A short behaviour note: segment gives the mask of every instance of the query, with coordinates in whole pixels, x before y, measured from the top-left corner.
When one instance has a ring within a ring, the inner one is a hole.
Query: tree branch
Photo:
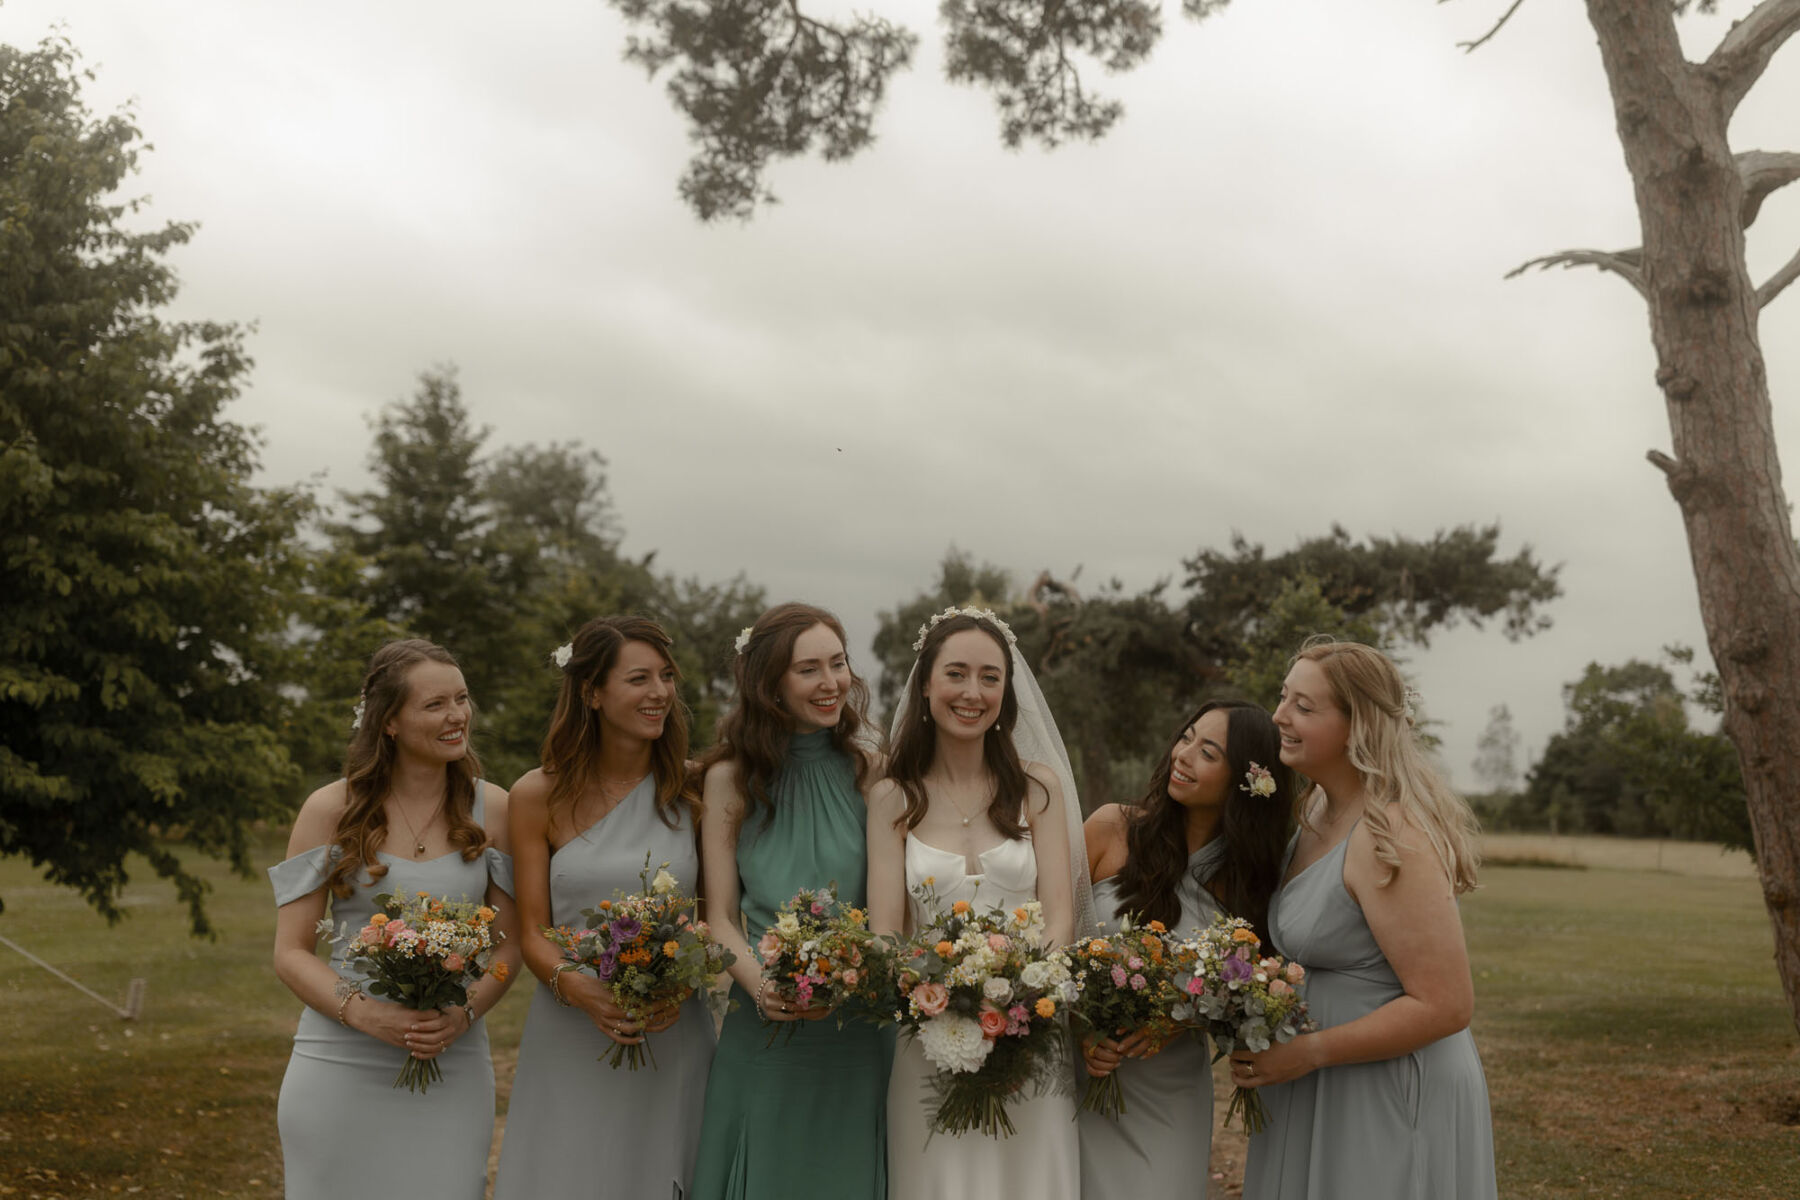
[[[1748,151],[1734,156],[1746,192],[1741,215],[1742,228],[1748,229],[1754,222],[1763,202],[1769,194],[1800,178],[1800,153],[1776,153],[1760,151]]]
[[[1726,114],[1732,113],[1762,75],[1773,55],[1787,39],[1800,29],[1800,0],[1762,0],[1747,16],[1734,24],[1704,65],[1704,69],[1719,88]]]
[[[1590,250],[1574,250],[1561,252],[1527,261],[1506,274],[1505,278],[1510,279],[1521,275],[1534,267],[1546,269],[1556,266],[1567,268],[1586,265],[1619,275],[1648,300],[1648,295],[1641,273],[1642,251],[1638,247],[1616,252],[1606,252]]]
[[[1496,36],[1523,4],[1525,0],[1513,0],[1513,2],[1486,34],[1475,40],[1457,43],[1458,47],[1470,53]]]
[[[1765,308],[1789,285],[1800,277],[1800,250],[1797,250],[1794,256],[1781,268],[1757,289],[1756,296],[1760,310]]]

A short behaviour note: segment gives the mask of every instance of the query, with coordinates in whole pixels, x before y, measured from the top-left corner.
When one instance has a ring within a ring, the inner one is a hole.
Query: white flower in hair
[[[559,670],[566,668],[572,657],[573,651],[572,642],[561,645],[552,653],[551,658]]]
[[[734,643],[734,649],[737,654],[743,654],[752,637],[754,626],[746,626],[740,630]]]
[[[951,606],[929,618],[919,629],[917,638],[912,647],[916,652],[921,651],[929,631],[942,621],[957,616],[966,616],[984,620],[995,626],[1003,635],[1009,646],[1017,647],[1017,639],[1010,626],[991,609],[970,606]]]
[[[1409,725],[1417,723],[1418,709],[1422,702],[1422,695],[1416,690],[1409,687],[1405,689],[1403,704],[1403,717]]]
[[[352,733],[360,729],[364,717],[366,706],[366,700],[359,695],[359,699],[353,710],[353,719],[350,729]]]

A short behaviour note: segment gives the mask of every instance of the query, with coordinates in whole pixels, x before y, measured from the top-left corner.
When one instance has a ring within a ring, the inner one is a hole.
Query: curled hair
[[[1126,810],[1127,860],[1117,876],[1118,917],[1131,912],[1174,928],[1181,918],[1178,889],[1188,860],[1186,809],[1168,794],[1174,752],[1185,735],[1207,712],[1224,711],[1228,722],[1224,748],[1229,781],[1216,835],[1225,841],[1224,859],[1207,885],[1227,912],[1250,921],[1266,946],[1270,945],[1268,902],[1278,886],[1297,795],[1297,775],[1279,759],[1279,735],[1268,712],[1249,702],[1216,700],[1203,704],[1178,729],[1156,767],[1142,800]],[[1276,784],[1273,796],[1252,795],[1240,787],[1253,763],[1269,770]]]
[[[570,815],[579,799],[597,784],[602,742],[601,714],[592,702],[593,695],[606,685],[626,643],[637,642],[653,648],[680,679],[671,638],[657,622],[642,616],[612,616],[590,619],[574,635],[570,660],[561,668],[561,680],[554,713],[540,751],[541,766],[550,783],[547,806],[552,820]],[[663,732],[651,745],[652,772],[656,781],[656,804],[659,818],[671,828],[676,826],[686,798],[686,761],[689,737],[688,712],[677,691],[673,696]]]
[[[385,802],[390,792],[396,756],[395,740],[386,733],[386,724],[402,709],[410,696],[409,675],[413,667],[428,661],[459,668],[456,659],[442,647],[422,639],[401,639],[384,644],[372,655],[362,686],[363,713],[360,725],[354,730],[345,756],[346,806],[337,823],[332,842],[341,852],[325,880],[333,895],[342,900],[353,894],[360,871],[372,882],[381,879],[388,871],[377,855],[385,841],[388,823]],[[446,763],[444,809],[449,841],[466,862],[477,858],[487,846],[487,834],[473,818],[475,782],[480,778],[480,764],[471,743],[462,758]]]
[[[939,621],[926,632],[912,675],[914,691],[907,699],[909,710],[906,721],[896,733],[889,751],[887,776],[900,786],[906,798],[905,810],[895,823],[909,830],[919,825],[929,807],[923,782],[936,750],[936,735],[929,720],[929,705],[925,696],[943,645],[953,634],[974,629],[989,636],[999,648],[1004,666],[1004,684],[1000,711],[993,727],[983,739],[983,762],[996,788],[987,814],[997,829],[1009,840],[1026,836],[1025,805],[1029,787],[1034,784],[1017,753],[1012,734],[1018,715],[1012,655],[1004,635],[991,621],[971,615],[960,614]]]
[[[749,639],[734,660],[735,702],[717,726],[717,742],[702,760],[701,773],[718,762],[735,762],[744,803],[744,818],[760,813],[765,823],[773,820],[774,802],[771,788],[784,763],[793,729],[790,717],[780,705],[781,683],[791,665],[796,641],[805,632],[821,624],[833,632],[848,651],[845,630],[834,614],[815,606],[789,602],[767,610],[753,623]],[[869,693],[866,683],[852,671],[850,683],[843,696],[839,719],[831,731],[832,745],[852,761],[858,786],[864,786],[872,766],[871,755],[863,743]]]
[[[1379,885],[1390,883],[1400,868],[1398,821],[1388,813],[1393,802],[1423,830],[1458,895],[1476,887],[1479,858],[1475,845],[1479,825],[1467,803],[1453,790],[1420,748],[1413,730],[1404,681],[1394,663],[1382,652],[1360,643],[1318,637],[1307,641],[1292,661],[1311,661],[1321,669],[1331,690],[1333,703],[1349,718],[1348,761],[1361,775],[1365,793],[1364,821],[1371,832],[1376,858],[1389,869]]]

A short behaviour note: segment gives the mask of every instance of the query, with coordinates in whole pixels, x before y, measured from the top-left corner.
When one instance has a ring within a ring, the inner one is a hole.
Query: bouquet
[[[593,971],[612,991],[614,999],[634,1021],[642,1021],[657,1009],[682,1000],[692,991],[710,988],[719,974],[734,961],[734,956],[712,938],[706,924],[697,918],[697,899],[682,892],[666,861],[658,867],[652,879],[648,854],[641,874],[642,892],[618,896],[582,913],[588,925],[580,931],[569,927],[544,928],[543,935],[561,949],[565,960]],[[635,1071],[647,1060],[654,1070],[656,1063],[648,1040],[632,1044],[617,1044],[603,1057],[615,1070],[623,1063]]]
[[[899,1005],[894,1018],[913,1033],[936,1072],[928,1102],[930,1131],[959,1134],[976,1129],[997,1139],[1015,1132],[1005,1106],[1029,1082],[1040,1091],[1066,1083],[1066,1056],[1059,1014],[1076,992],[1066,954],[1040,950],[1043,928],[1042,910],[1035,900],[1007,912],[995,908],[977,913],[969,902],[958,900],[944,911],[929,879],[913,890],[928,918],[920,932],[897,950],[892,979]]]
[[[498,981],[506,977],[505,963],[490,965],[497,943],[504,935],[491,927],[497,913],[486,905],[433,897],[421,890],[405,900],[390,893],[376,896],[377,910],[344,951],[344,962],[362,967],[369,993],[419,1011],[430,1011],[449,1005],[467,1005],[469,986],[491,972]],[[422,1094],[443,1076],[436,1060],[423,1060],[408,1055],[394,1084]],[[359,989],[353,981],[340,984],[346,993]]]
[[[1089,1030],[1108,1038],[1145,1030],[1158,1046],[1193,1026],[1173,1015],[1177,1006],[1191,1012],[1191,999],[1180,983],[1191,977],[1199,955],[1195,944],[1170,935],[1160,920],[1138,928],[1128,917],[1115,935],[1086,938],[1068,949],[1078,993],[1071,1007],[1073,1017]],[[1117,1072],[1088,1080],[1081,1107],[1115,1119],[1126,1110]]]
[[[1197,959],[1192,971],[1179,982],[1192,1003],[1175,1008],[1174,1017],[1203,1021],[1217,1048],[1213,1061],[1238,1049],[1259,1052],[1315,1028],[1298,989],[1306,974],[1300,963],[1260,954],[1260,938],[1242,918],[1221,917],[1194,942]],[[1259,1133],[1267,1121],[1264,1107],[1254,1088],[1236,1087],[1224,1117],[1228,1126],[1233,1116],[1241,1113],[1247,1133]]]
[[[839,903],[835,882],[822,889],[803,889],[781,906],[773,923],[764,931],[757,948],[765,973],[803,1008],[836,1008],[850,1000],[872,998],[883,976],[880,945],[868,928],[866,911]],[[772,1031],[770,1045],[781,1030]],[[786,1035],[791,1038],[795,1031],[790,1025]]]

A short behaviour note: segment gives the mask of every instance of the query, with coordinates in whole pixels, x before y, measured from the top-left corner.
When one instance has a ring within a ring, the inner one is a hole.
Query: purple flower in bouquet
[[[600,954],[595,962],[595,967],[598,977],[605,982],[611,982],[616,973],[618,955],[616,951],[609,948]]]
[[[1241,982],[1248,979],[1255,973],[1249,962],[1234,955],[1226,958],[1221,965],[1220,973],[1222,978],[1228,982]]]
[[[636,939],[642,931],[641,923],[633,917],[627,916],[619,916],[612,921],[610,927],[612,945],[617,946],[628,943]]]

